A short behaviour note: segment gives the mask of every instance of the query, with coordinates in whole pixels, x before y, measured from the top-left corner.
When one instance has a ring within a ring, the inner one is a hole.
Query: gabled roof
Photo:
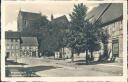
[[[21,37],[21,43],[22,41],[21,46],[38,46],[38,44],[37,37]]]
[[[102,22],[105,23],[115,20],[118,18],[121,18],[119,17],[123,16],[123,4],[121,3],[112,3],[110,6],[104,13],[101,17]],[[110,3],[103,3],[105,4],[100,4],[99,6],[94,8],[93,10],[88,13],[86,19],[91,18],[89,17],[93,17],[89,20],[93,23],[94,23],[94,21],[98,19],[101,14],[106,8],[109,4]]]
[[[41,13],[36,13],[23,11],[19,11],[19,14],[25,18],[26,19],[27,19],[40,18],[41,17]]]
[[[66,16],[64,15],[62,16],[61,16],[52,20],[51,22],[54,23],[61,23],[59,22],[64,23],[68,23],[69,22]]]
[[[20,38],[20,32],[7,31],[5,33],[5,38],[8,39],[15,38],[13,39]]]
[[[69,22],[66,16],[64,15],[62,16],[61,16],[50,21],[52,22],[50,22],[53,26],[53,28],[60,29],[67,29],[69,26]]]

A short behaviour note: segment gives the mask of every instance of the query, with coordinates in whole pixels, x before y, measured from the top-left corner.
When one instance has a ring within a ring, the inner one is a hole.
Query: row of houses
[[[21,32],[17,32],[8,31],[4,33],[6,34],[5,35],[6,43],[5,41],[6,49],[6,56],[8,56],[10,58],[20,57],[27,56],[36,56],[34,57],[38,56],[38,42],[36,37],[22,37],[20,33]]]

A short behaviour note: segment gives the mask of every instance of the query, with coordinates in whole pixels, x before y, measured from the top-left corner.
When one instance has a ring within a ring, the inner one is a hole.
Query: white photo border
[[[17,81],[39,81],[54,82],[64,82],[62,81],[66,82],[79,81],[105,81],[120,82],[127,82],[127,1],[114,1],[111,0],[107,1],[2,1],[1,8],[1,25],[2,23],[1,28],[1,80],[4,81],[14,81],[12,82]],[[5,19],[5,13],[4,15],[5,6],[3,6],[7,3],[43,3],[41,4],[45,3],[49,4],[47,3],[123,3],[123,76],[93,76],[77,77],[5,77],[5,27],[4,29],[5,21],[4,23]]]

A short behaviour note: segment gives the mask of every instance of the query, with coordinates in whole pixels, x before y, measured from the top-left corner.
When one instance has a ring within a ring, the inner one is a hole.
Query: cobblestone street
[[[18,72],[18,71],[22,73],[22,72],[30,70],[34,73],[33,76],[41,76],[46,77],[46,76],[50,77],[48,76],[57,77],[62,77],[79,76],[111,76],[115,75],[118,76],[122,75],[123,71],[123,66],[121,64],[115,63],[110,63],[89,65],[77,65],[75,61],[71,63],[70,61],[69,63],[69,59],[67,60],[55,60],[51,58],[21,58],[17,60],[20,63],[24,63],[24,65],[8,65],[5,67],[12,71],[11,72],[15,71]],[[20,75],[18,76],[25,76],[22,74]]]

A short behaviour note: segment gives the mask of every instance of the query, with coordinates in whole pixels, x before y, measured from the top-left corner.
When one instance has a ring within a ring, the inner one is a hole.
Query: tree
[[[65,44],[66,38],[67,30],[69,30],[69,22],[66,17],[67,16],[63,16],[60,18],[58,18],[51,21],[49,25],[51,27],[48,29],[52,30],[53,35],[52,33],[53,36],[54,34],[54,40],[56,40],[56,43],[53,45],[57,44],[56,45],[55,49],[54,47],[55,51],[60,52],[60,58],[64,59],[64,48],[66,45]],[[53,15],[52,14],[51,19],[53,19]]]
[[[88,46],[89,51],[91,54],[91,59],[89,60],[93,61],[94,59],[93,52],[96,51],[100,50],[100,44],[99,40],[94,32],[93,33],[95,34],[91,34],[91,36],[88,41],[88,44],[89,48]]]
[[[101,25],[102,23],[100,18],[99,20],[95,21],[93,25],[92,23],[89,25],[87,26],[90,26],[88,30],[90,30],[88,36],[89,39],[88,40],[89,43],[88,44],[89,51],[91,54],[91,60],[94,60],[93,53],[95,51],[99,51],[101,48],[100,42],[101,43],[100,37],[101,39],[100,35],[101,29]]]
[[[71,31],[69,35],[70,36],[69,39],[69,43],[68,45],[72,48],[72,52],[74,52],[74,50],[78,53],[85,51],[86,53],[86,63],[88,64],[90,60],[90,57],[88,53],[91,52],[91,56],[93,59],[93,52],[99,50],[100,48],[100,44],[98,34],[98,28],[97,30],[96,25],[100,22],[98,22],[95,24],[94,25],[87,20],[85,20],[86,15],[87,11],[87,7],[82,3],[81,4],[75,5],[74,6],[73,12],[70,14],[71,20],[71,28],[70,32]]]
[[[84,26],[85,19],[87,12],[87,8],[83,3],[79,3],[81,4],[75,5],[74,6],[73,12],[70,14],[71,21],[71,25],[72,29],[79,31],[82,31]]]
[[[98,37],[100,40],[100,41],[103,45],[103,50],[104,48],[103,54],[100,55],[99,60],[100,61],[105,61],[109,58],[108,45],[109,34],[107,30],[107,29],[102,28],[101,24],[102,26],[102,22],[101,19],[99,19],[96,24],[97,29]],[[101,57],[101,55],[102,55],[102,56]]]
[[[90,46],[92,46],[90,50],[93,51],[91,50],[96,51],[97,51],[101,49],[101,44],[102,42],[103,46],[104,51],[102,55],[102,57],[100,54],[99,61],[100,61],[104,59],[105,60],[107,60],[109,58],[108,51],[108,43],[109,35],[107,30],[103,28],[102,28],[101,24],[102,26],[102,21],[100,17],[99,19],[94,22],[93,27],[91,31],[93,34],[91,37],[93,39],[88,42],[90,42]],[[92,51],[91,54],[92,58],[93,56],[92,55]],[[93,40],[95,41],[92,41]]]
[[[68,40],[67,38],[67,47],[71,48],[71,53],[72,63],[74,60],[74,50],[76,49],[77,41],[78,41],[77,38],[77,34],[75,30],[70,30],[70,31],[67,36]]]
[[[101,36],[101,40],[103,44],[104,52],[103,53],[102,60],[105,61],[109,58],[108,49],[108,43],[109,35],[107,30],[102,29]]]
[[[98,35],[98,30],[96,26],[95,25],[97,24],[94,25],[91,23],[87,21],[86,21],[84,30],[84,34],[85,44],[84,42],[85,46],[84,46],[86,53],[86,60],[87,64],[88,64],[90,60],[93,61],[94,59],[93,52],[96,51],[100,50],[100,41]],[[91,55],[91,59],[88,53],[88,52],[92,53],[90,55]]]
[[[85,26],[85,19],[87,12],[87,8],[83,3],[79,3],[81,4],[75,5],[74,6],[73,12],[70,14],[71,22],[70,33],[68,35],[68,47],[72,48],[71,49],[72,54],[72,62],[74,59],[74,55],[73,55],[75,52],[75,51],[79,53],[80,53],[81,49],[82,47],[83,49],[83,41],[82,43],[83,39],[83,31],[84,33],[83,29]]]

